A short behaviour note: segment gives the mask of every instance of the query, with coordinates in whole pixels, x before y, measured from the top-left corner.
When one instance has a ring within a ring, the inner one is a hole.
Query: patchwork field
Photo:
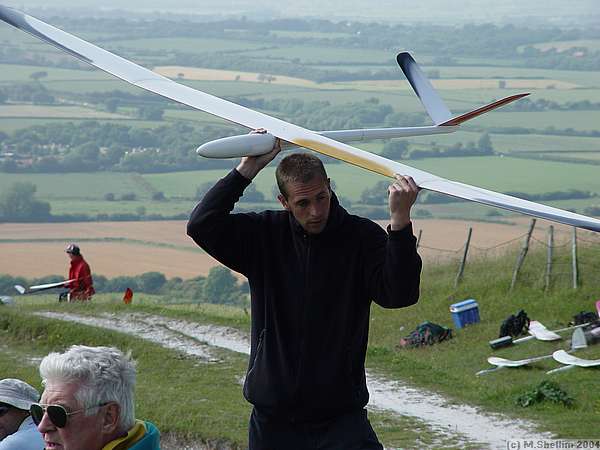
[[[7,118],[38,118],[51,117],[54,119],[61,118],[84,119],[109,119],[113,120],[120,119],[130,119],[130,117],[121,114],[117,114],[100,111],[90,108],[75,106],[51,106],[29,105],[0,105],[0,119]]]
[[[164,76],[174,79],[199,80],[208,81],[231,81],[254,82],[265,83],[265,80],[260,78],[259,73],[228,70],[205,69],[192,67],[174,66],[159,66],[154,68],[154,71]],[[298,86],[315,88],[319,88],[319,84],[309,80],[298,78],[282,76],[277,75],[273,80],[267,82],[270,84],[278,84]]]
[[[170,277],[177,276],[185,279],[207,274],[210,268],[218,264],[214,259],[198,248],[186,234],[186,221],[161,221],[157,222],[112,222],[53,224],[0,224],[0,254],[7,256],[0,259],[0,272],[16,276],[34,277],[65,273],[69,264],[63,250],[69,242],[78,242],[94,273],[112,277],[123,275],[135,275],[150,271],[159,271]],[[454,220],[414,220],[414,230],[417,235],[422,230],[420,254],[429,263],[460,259],[461,249],[465,242],[469,227],[473,227],[471,257],[496,256],[520,244],[520,238],[527,230],[529,223],[527,218],[519,218],[512,224],[469,222]],[[568,227],[557,226],[556,243],[566,242],[570,237]],[[548,222],[538,221],[534,236],[540,241],[544,241]],[[580,232],[582,237],[589,236],[584,232]]]

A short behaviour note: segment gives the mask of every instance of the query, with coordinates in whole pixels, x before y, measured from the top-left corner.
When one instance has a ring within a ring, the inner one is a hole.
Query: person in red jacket
[[[69,289],[69,301],[73,301],[77,300],[86,301],[91,300],[91,298],[95,292],[90,267],[81,254],[79,246],[75,244],[69,244],[65,250],[71,260],[68,279],[72,281],[64,286]]]

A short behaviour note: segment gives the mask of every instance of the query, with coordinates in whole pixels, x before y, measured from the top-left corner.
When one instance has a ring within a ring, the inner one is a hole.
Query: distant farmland
[[[63,249],[70,242],[78,242],[94,273],[112,277],[123,275],[135,275],[150,271],[162,272],[169,277],[178,276],[185,279],[207,274],[210,269],[219,263],[200,249],[186,234],[186,221],[162,221],[158,222],[102,222],[58,224],[0,224],[0,253],[8,257],[0,258],[0,273],[16,276],[33,277],[66,273],[69,264]],[[458,258],[458,252],[464,243],[469,226],[473,226],[472,246],[483,248],[491,247],[521,236],[527,229],[529,219],[522,217],[513,225],[475,222],[471,223],[455,220],[414,220],[414,231],[423,230],[422,244],[428,247],[456,250],[456,253],[441,252],[424,248],[419,252],[431,263]],[[557,242],[562,242],[570,237],[568,227],[557,226]],[[550,222],[540,221],[535,233],[537,239],[544,240],[546,228]],[[477,250],[473,250],[472,257],[478,256]]]

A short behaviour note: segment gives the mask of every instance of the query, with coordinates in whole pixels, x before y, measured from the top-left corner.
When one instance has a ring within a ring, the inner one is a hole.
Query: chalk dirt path
[[[392,381],[372,373],[367,373],[367,382],[371,396],[369,404],[370,408],[412,417],[423,421],[435,432],[467,445],[477,444],[479,448],[505,449],[507,439],[550,439],[553,435],[535,431],[535,424],[481,411],[472,406],[451,404],[438,394],[415,388],[400,381]],[[215,362],[219,357],[212,352],[216,347],[240,353],[249,354],[249,339],[247,335],[235,329],[212,325],[206,325],[158,316],[139,313],[116,315],[108,313],[95,317],[64,313],[45,312],[37,314],[48,318],[74,322],[109,329],[134,335],[165,347],[191,355],[205,362]]]

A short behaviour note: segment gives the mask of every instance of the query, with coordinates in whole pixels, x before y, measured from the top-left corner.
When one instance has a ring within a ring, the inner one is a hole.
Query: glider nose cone
[[[258,156],[269,152],[273,149],[276,137],[268,133],[253,133],[249,134],[228,137],[208,142],[197,148],[196,153],[202,156],[210,158],[233,158],[247,156]]]

